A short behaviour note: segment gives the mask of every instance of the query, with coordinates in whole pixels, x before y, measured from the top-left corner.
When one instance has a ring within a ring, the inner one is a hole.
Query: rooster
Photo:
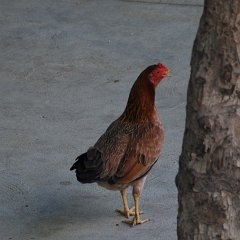
[[[143,212],[139,210],[139,198],[145,182],[147,175],[153,166],[158,161],[164,138],[164,132],[162,124],[158,116],[155,104],[155,89],[161,80],[165,77],[170,76],[170,72],[167,67],[160,63],[148,67],[141,73],[133,85],[129,95],[128,101],[125,109],[121,116],[111,123],[105,132],[98,140],[93,147],[91,147],[84,153],[77,157],[75,162],[70,170],[76,169],[76,176],[78,181],[82,183],[91,183],[95,182],[105,188],[112,190],[119,190],[121,194],[123,203],[123,210],[119,209],[115,210],[128,218],[133,215],[133,220],[125,220],[124,222],[132,226],[145,223],[150,219],[141,220],[140,215]],[[126,195],[126,187],[133,186],[134,208],[129,208]]]

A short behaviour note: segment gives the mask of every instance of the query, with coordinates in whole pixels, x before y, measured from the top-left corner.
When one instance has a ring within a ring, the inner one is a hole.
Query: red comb
[[[161,68],[168,68],[166,66],[160,63],[158,63],[157,66]]]

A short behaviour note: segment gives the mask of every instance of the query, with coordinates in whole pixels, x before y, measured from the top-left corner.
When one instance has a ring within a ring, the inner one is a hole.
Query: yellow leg
[[[123,215],[127,218],[129,218],[129,216],[134,216],[135,212],[134,213],[134,208],[129,209],[128,203],[126,195],[126,190],[124,189],[122,190],[120,190],[121,196],[122,196],[123,206],[123,210],[119,209],[116,209],[117,212]]]
[[[127,220],[123,221],[123,222],[128,224],[132,226],[145,223],[151,220],[147,219],[143,220],[140,219],[139,204],[139,194],[135,193],[133,194],[135,206],[135,211],[134,218],[131,220]]]

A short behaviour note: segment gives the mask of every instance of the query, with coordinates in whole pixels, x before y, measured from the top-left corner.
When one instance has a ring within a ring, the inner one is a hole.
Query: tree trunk
[[[210,239],[223,240],[240,240],[240,0],[205,0],[204,10],[194,44],[191,63],[191,75],[188,89],[186,125],[178,174],[176,180],[179,193],[178,198],[179,206],[177,231],[179,240],[206,240]]]

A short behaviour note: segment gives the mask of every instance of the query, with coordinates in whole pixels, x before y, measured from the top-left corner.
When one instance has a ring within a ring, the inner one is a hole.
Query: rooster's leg
[[[126,190],[124,189],[122,190],[120,190],[121,196],[122,196],[123,206],[123,210],[117,209],[115,210],[119,213],[123,215],[127,218],[129,218],[129,216],[133,216],[135,213],[134,208],[129,209],[129,208],[126,195]]]
[[[140,214],[141,212],[139,210],[139,201],[140,193],[144,183],[145,179],[143,179],[143,183],[139,186],[134,186],[133,189],[133,196],[134,200],[135,208],[134,218],[131,220],[127,220],[123,221],[123,222],[128,224],[132,226],[145,223],[151,220],[149,219],[141,220],[140,218]]]

